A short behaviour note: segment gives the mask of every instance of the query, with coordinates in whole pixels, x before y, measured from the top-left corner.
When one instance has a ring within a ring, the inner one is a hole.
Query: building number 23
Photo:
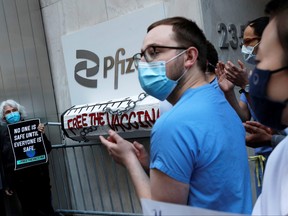
[[[245,26],[244,25],[240,25],[240,33],[238,37],[237,27],[233,24],[229,24],[228,27],[223,23],[219,23],[217,27],[217,30],[221,35],[219,42],[219,45],[220,49],[228,49],[230,44],[232,49],[237,49],[239,46],[239,39],[242,39]]]

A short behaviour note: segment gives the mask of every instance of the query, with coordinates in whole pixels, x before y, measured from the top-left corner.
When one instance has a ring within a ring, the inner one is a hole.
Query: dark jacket
[[[25,178],[27,176],[31,176],[29,177],[36,176],[37,178],[37,175],[42,173],[43,172],[48,172],[48,164],[42,164],[29,167],[19,170],[14,171],[15,162],[9,134],[7,125],[1,125],[0,128],[0,150],[2,158],[3,168],[4,172],[3,181],[4,188],[8,188],[13,189],[13,188],[15,181],[21,181],[21,178]],[[47,154],[51,152],[52,148],[51,143],[45,134],[43,134],[44,143],[46,148]]]

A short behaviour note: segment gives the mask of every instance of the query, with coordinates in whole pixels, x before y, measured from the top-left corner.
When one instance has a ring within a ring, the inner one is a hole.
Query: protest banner
[[[13,124],[7,125],[10,138],[15,161],[15,165],[14,170],[16,170],[36,165],[44,163],[47,163],[48,159],[47,152],[44,143],[42,134],[37,128],[40,122],[40,119],[33,119],[29,120],[23,121]]]

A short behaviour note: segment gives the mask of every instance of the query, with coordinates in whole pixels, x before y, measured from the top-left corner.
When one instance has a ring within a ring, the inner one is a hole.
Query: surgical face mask
[[[20,113],[17,111],[13,112],[12,112],[6,115],[5,117],[6,121],[10,124],[19,122],[20,120]]]
[[[288,99],[285,102],[273,101],[267,97],[267,86],[269,82],[271,74],[279,72],[288,69],[288,66],[272,71],[268,70],[261,70],[256,67],[253,72],[249,80],[249,94],[251,98],[253,109],[257,118],[259,122],[265,125],[274,129],[281,130],[286,129],[284,128],[288,127],[282,124],[282,114],[287,105]]]
[[[260,44],[258,42],[254,47],[250,46],[247,46],[243,45],[241,51],[243,55],[243,57],[245,61],[246,62],[253,65],[256,65],[256,56],[257,55],[253,54],[255,47],[256,47]]]
[[[151,63],[143,62],[139,62],[138,69],[138,78],[141,86],[144,91],[148,94],[162,101],[164,100],[169,96],[176,86],[178,82],[184,75],[187,71],[187,70],[176,80],[177,81],[169,79],[166,75],[166,64],[171,61],[175,59],[187,51],[185,50],[169,60],[167,62],[163,61],[149,62]]]

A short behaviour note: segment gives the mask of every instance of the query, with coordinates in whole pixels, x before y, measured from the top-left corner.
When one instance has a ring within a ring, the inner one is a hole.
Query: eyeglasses
[[[144,59],[145,57],[146,62],[152,62],[157,56],[160,52],[160,51],[156,49],[160,48],[175,49],[180,49],[184,50],[188,48],[182,47],[164,46],[157,45],[153,46],[155,45],[147,47],[144,51],[143,51],[140,53],[136,53],[133,57],[134,64],[136,68],[138,68],[139,62],[144,55]]]
[[[247,46],[251,45],[249,44],[255,40],[259,40],[262,38],[258,37],[253,37],[255,38],[247,38],[243,39],[243,41],[240,46],[242,47],[243,45]]]

